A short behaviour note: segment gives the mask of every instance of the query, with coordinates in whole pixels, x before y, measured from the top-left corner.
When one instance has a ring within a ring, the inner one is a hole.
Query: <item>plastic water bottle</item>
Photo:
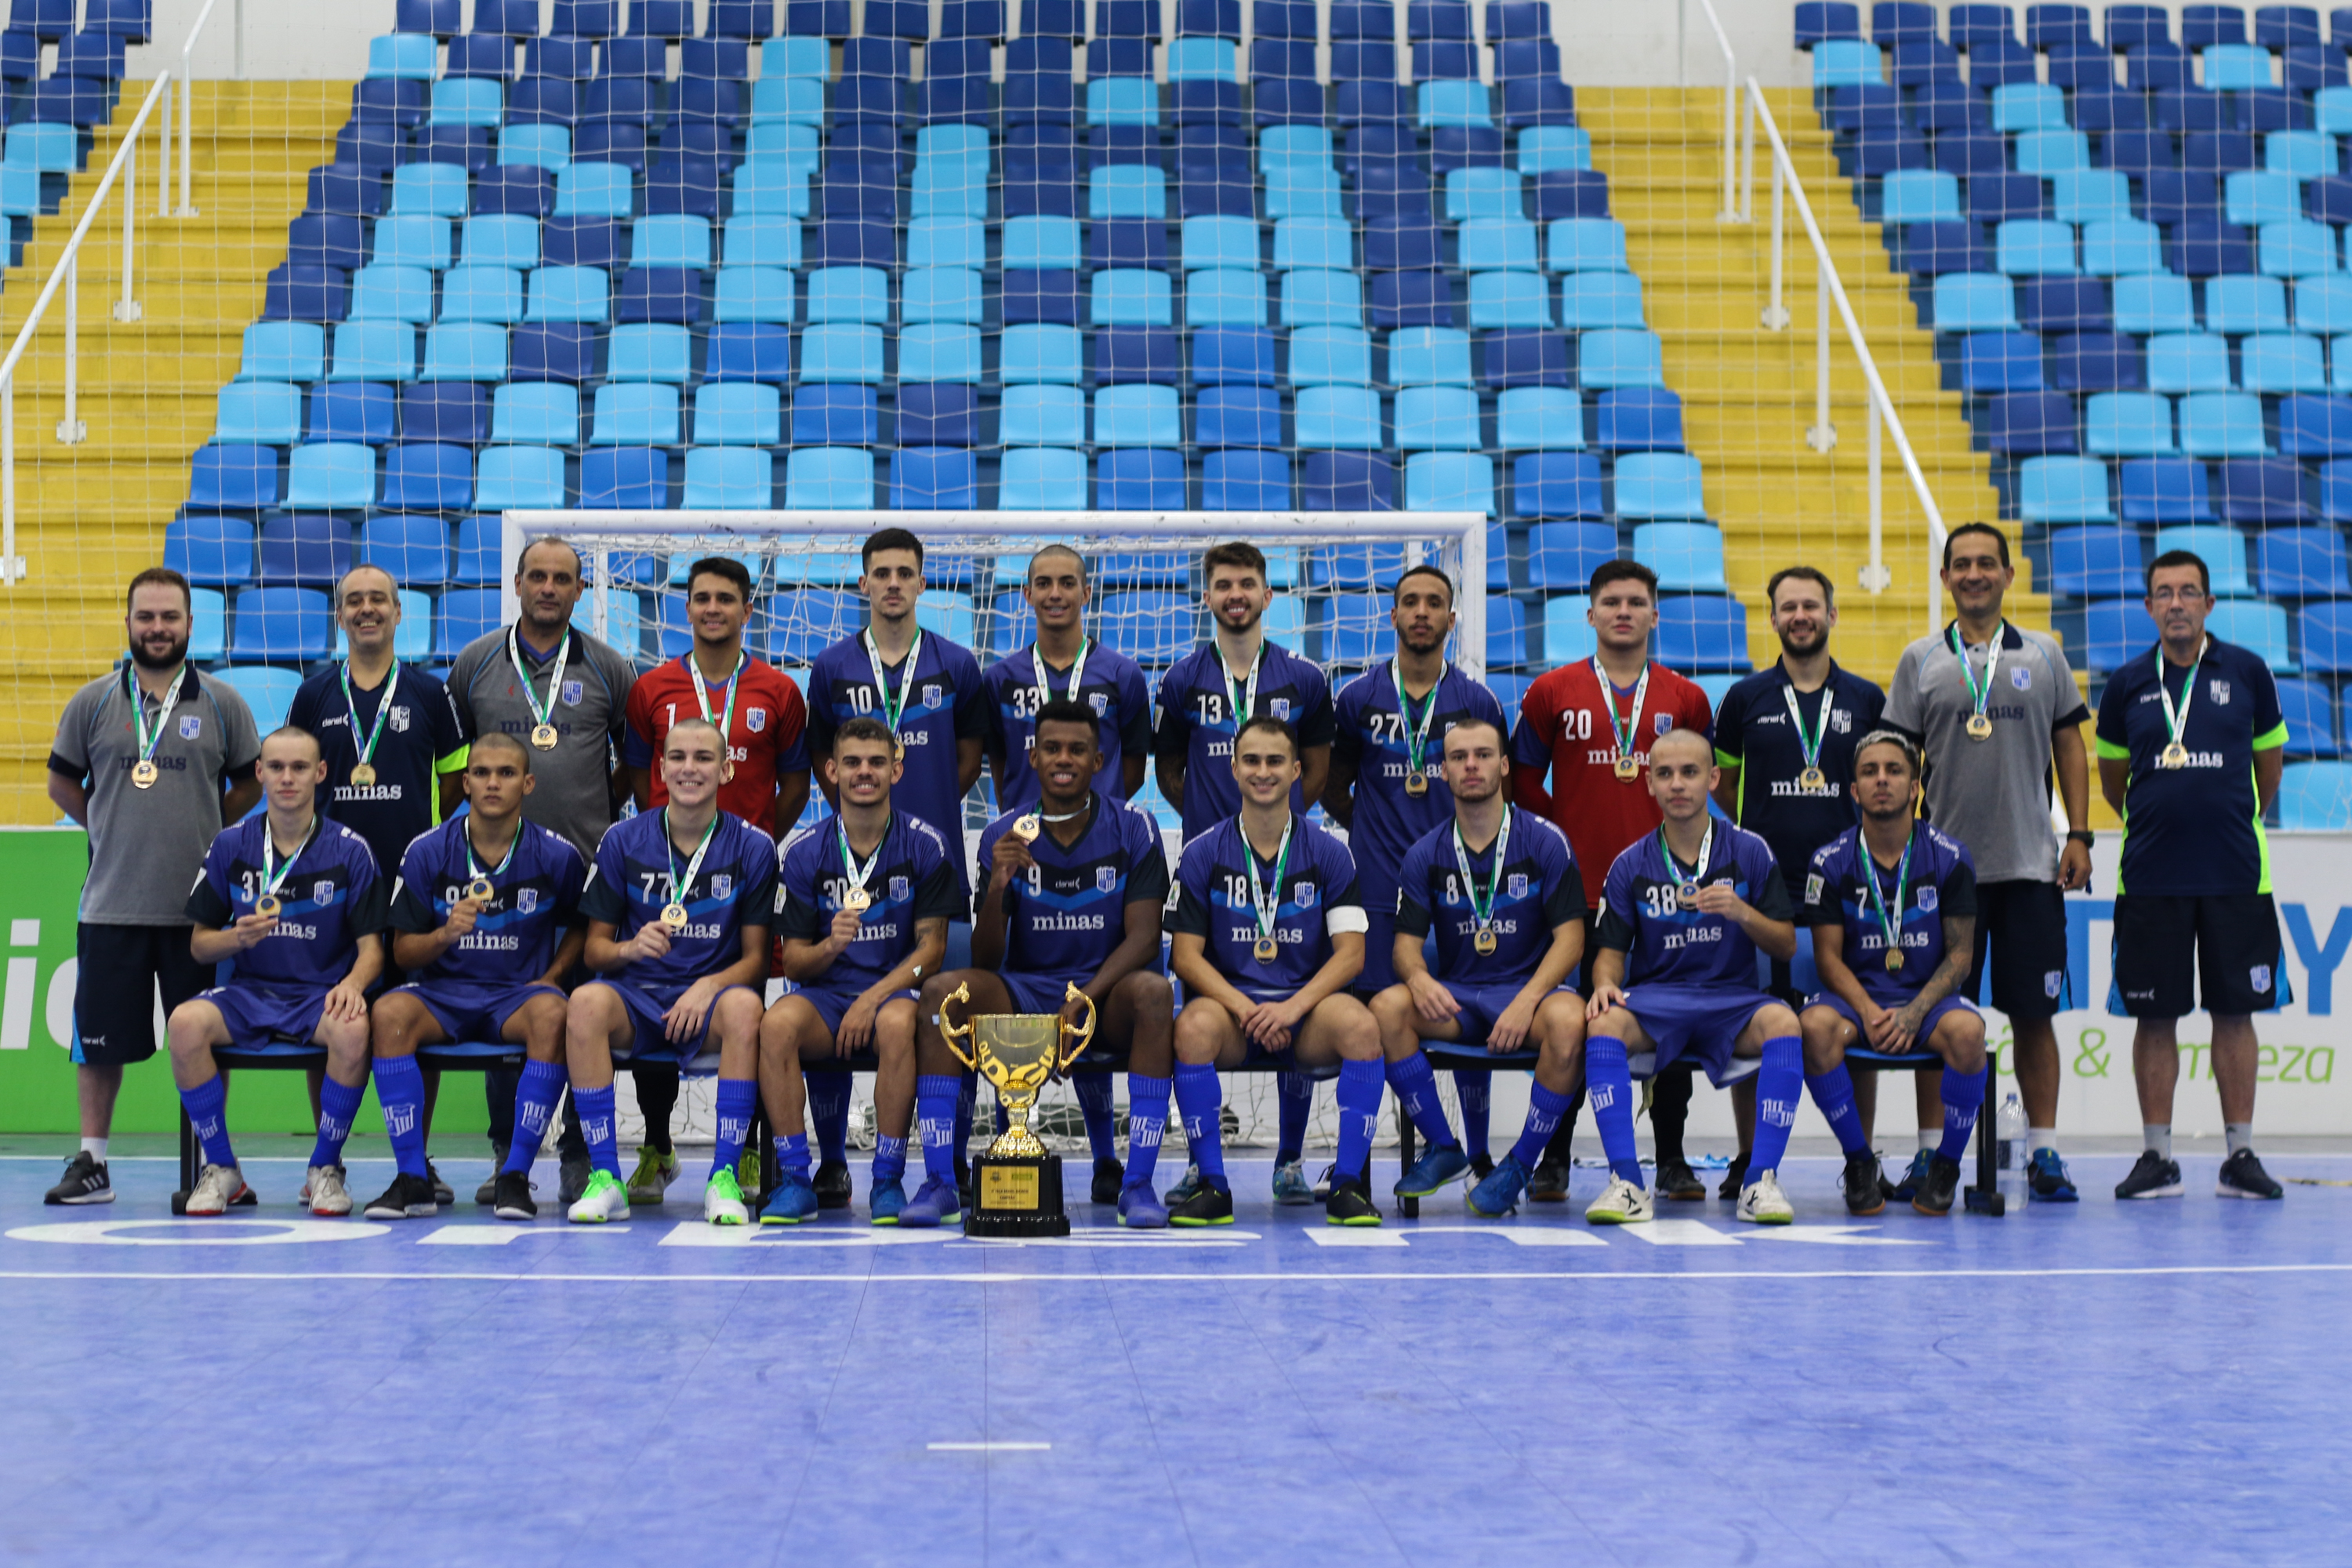
[[[1996,1120],[1997,1160],[1999,1169],[2007,1170],[2021,1168],[2024,1162],[2024,1145],[2029,1131],[2027,1120],[2017,1092],[2011,1091],[1999,1108]]]

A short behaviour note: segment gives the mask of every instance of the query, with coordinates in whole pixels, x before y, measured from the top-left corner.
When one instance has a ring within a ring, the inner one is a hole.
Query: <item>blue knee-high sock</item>
[[[810,1160],[807,1134],[780,1135],[775,1140],[780,1168],[782,1173],[806,1183],[810,1174]]]
[[[756,1105],[756,1086],[752,1080],[722,1077],[718,1080],[716,1095],[714,1151],[710,1174],[734,1167],[739,1161],[751,1131]]]
[[[1979,1118],[1984,1096],[1987,1069],[1982,1068],[1971,1074],[1961,1074],[1947,1066],[1942,1075],[1941,1095],[1944,1110],[1944,1130],[1938,1149],[1939,1156],[1958,1162],[1966,1151]]]
[[[1434,1074],[1423,1052],[1417,1048],[1407,1057],[1386,1063],[1385,1080],[1393,1089],[1416,1130],[1428,1142],[1433,1151],[1456,1143],[1437,1090]]]
[[[1586,1058],[1587,1089],[1612,1173],[1638,1186],[1643,1184],[1633,1126],[1633,1088],[1628,1060],[1622,1040],[1607,1036],[1594,1036],[1588,1040]]]
[[[203,1147],[205,1163],[235,1167],[236,1161],[226,1129],[226,1081],[216,1074],[215,1078],[193,1088],[180,1089],[180,1095],[194,1131]]]
[[[957,1102],[952,1127],[951,1162],[962,1163],[971,1140],[975,1118],[979,1089],[977,1076],[966,1074],[959,1081]],[[1003,1129],[1003,1119],[1000,1113],[995,1123],[1000,1133]]]
[[[851,1073],[827,1070],[804,1074],[809,1123],[814,1133],[824,1163],[839,1164],[846,1161],[847,1121],[854,1078]]]
[[[421,1113],[423,1089],[421,1071],[413,1057],[389,1057],[376,1062],[373,1068],[374,1081],[399,1173],[422,1179],[428,1175]],[[322,1087],[322,1112],[325,1092]]]
[[[1076,1094],[1080,1108],[1093,1158],[1097,1161],[1117,1159],[1112,1079],[1108,1074],[1090,1074],[1072,1079]]]
[[[1524,1169],[1530,1170],[1541,1160],[1546,1146],[1573,1102],[1573,1095],[1555,1093],[1538,1081],[1530,1085],[1530,1101],[1528,1114],[1522,1132],[1511,1150],[1511,1155]]]
[[[1179,1063],[1174,1067],[1172,1081],[1173,1097],[1185,1126],[1191,1159],[1203,1181],[1221,1191],[1229,1191],[1222,1146],[1222,1091],[1216,1070],[1208,1065]]]
[[[1825,1073],[1807,1076],[1804,1081],[1816,1105],[1829,1123],[1844,1153],[1851,1154],[1864,1151],[1867,1145],[1854,1100],[1854,1090],[1847,1067],[1843,1061]]]
[[[1315,1093],[1315,1081],[1309,1074],[1300,1071],[1287,1071],[1277,1074],[1278,1125],[1277,1163],[1286,1163],[1300,1160]]]
[[[1465,1151],[1475,1159],[1489,1153],[1489,1142],[1492,1072],[1479,1069],[1455,1069],[1453,1075],[1464,1121],[1463,1130]]]
[[[877,1135],[877,1145],[872,1163],[872,1179],[877,1186],[902,1180],[905,1174],[908,1142],[907,1138]]]
[[[1343,1061],[1336,1088],[1339,1117],[1338,1143],[1334,1164],[1336,1179],[1355,1180],[1364,1175],[1374,1132],[1377,1129],[1386,1079],[1380,1059]],[[1428,1097],[1435,1102],[1433,1080]],[[1438,1120],[1443,1123],[1442,1107]]]
[[[1130,1105],[1129,1117],[1129,1148],[1123,1185],[1150,1187],[1164,1133],[1172,1080],[1130,1073],[1128,1078]]]
[[[1771,1037],[1764,1042],[1761,1066],[1757,1076],[1758,1108],[1755,1143],[1747,1173],[1751,1184],[1764,1172],[1777,1170],[1793,1125],[1802,1084],[1801,1045],[1797,1036]]]
[[[537,1158],[567,1080],[566,1068],[562,1064],[531,1060],[525,1063],[517,1087],[512,1137],[503,1171],[527,1173]]]
[[[962,1080],[952,1075],[924,1075],[918,1078],[916,1110],[918,1132],[920,1139],[927,1181],[954,1185],[957,1146],[953,1143]]]
[[[317,1136],[310,1163],[313,1167],[341,1165],[343,1147],[353,1129],[356,1114],[365,1096],[366,1082],[355,1087],[343,1086],[330,1077],[322,1079]]]
[[[593,1168],[619,1177],[615,1130],[614,1090],[610,1084],[600,1089],[574,1089],[574,1106]]]

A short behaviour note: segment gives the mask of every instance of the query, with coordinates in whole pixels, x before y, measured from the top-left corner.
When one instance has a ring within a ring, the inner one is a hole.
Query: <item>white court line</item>
[[[1036,1452],[1050,1451],[1052,1445],[1046,1442],[1001,1441],[997,1442],[934,1442],[927,1444],[927,1450],[933,1452]]]
[[[1091,1287],[1132,1283],[1225,1284],[1250,1283],[1319,1285],[1430,1281],[1515,1282],[1772,1281],[1821,1279],[2117,1279],[2352,1273],[2352,1263],[2026,1268],[1738,1269],[1557,1271],[1360,1270],[1327,1273],[1230,1271],[1206,1268],[1189,1272],[1107,1273],[1078,1271],[1057,1273],[877,1272],[847,1274],[760,1273],[735,1274],[339,1270],[327,1272],[0,1270],[0,1280],[226,1282],[406,1282],[677,1284],[707,1283],[737,1287],[754,1284],[1076,1284]]]

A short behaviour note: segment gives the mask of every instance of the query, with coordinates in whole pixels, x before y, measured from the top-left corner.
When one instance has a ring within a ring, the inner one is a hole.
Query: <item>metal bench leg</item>
[[[1995,1095],[1999,1077],[1995,1054],[1988,1052],[1983,1103],[1976,1129],[1977,1163],[1977,1184],[1966,1192],[1963,1204],[1968,1212],[1998,1218],[2005,1215],[2005,1198],[1999,1189],[1995,1146],[1997,1133]]]
[[[762,1200],[775,1190],[780,1182],[780,1164],[763,1099],[755,1100],[755,1112],[751,1125],[751,1134],[760,1155],[760,1178],[761,1189],[758,1198]]]
[[[1417,1159],[1416,1130],[1400,1098],[1397,1102],[1396,1118],[1399,1132],[1400,1173],[1411,1168]],[[1402,1217],[1418,1218],[1419,1199],[1412,1197],[1399,1197],[1399,1213]]]
[[[198,1176],[198,1147],[192,1122],[183,1104],[178,1112],[179,1151],[179,1184],[171,1199],[171,1212],[176,1215],[184,1215],[186,1204]]]

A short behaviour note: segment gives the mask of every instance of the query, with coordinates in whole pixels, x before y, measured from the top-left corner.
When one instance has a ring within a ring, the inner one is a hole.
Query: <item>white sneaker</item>
[[[309,1168],[305,1187],[308,1205],[313,1215],[329,1217],[346,1216],[352,1212],[352,1203],[340,1166],[313,1166]]]
[[[1590,1224],[1612,1225],[1647,1223],[1654,1218],[1654,1198],[1649,1191],[1621,1177],[1613,1176],[1606,1189],[1587,1209],[1585,1216]]]
[[[703,1214],[707,1223],[721,1226],[741,1226],[749,1223],[750,1214],[733,1169],[727,1169],[712,1173],[706,1187]]]
[[[184,1213],[192,1216],[211,1216],[223,1215],[236,1198],[244,1194],[246,1187],[238,1167],[207,1164],[202,1170],[194,1188],[190,1193]]]
[[[593,1172],[583,1194],[568,1210],[569,1221],[579,1224],[600,1224],[611,1221],[626,1221],[630,1216],[630,1207],[625,1186],[614,1174],[599,1169]]]
[[[1774,1172],[1768,1170],[1741,1190],[1734,1217],[1742,1222],[1763,1225],[1789,1225],[1794,1220],[1793,1208],[1780,1188]]]

